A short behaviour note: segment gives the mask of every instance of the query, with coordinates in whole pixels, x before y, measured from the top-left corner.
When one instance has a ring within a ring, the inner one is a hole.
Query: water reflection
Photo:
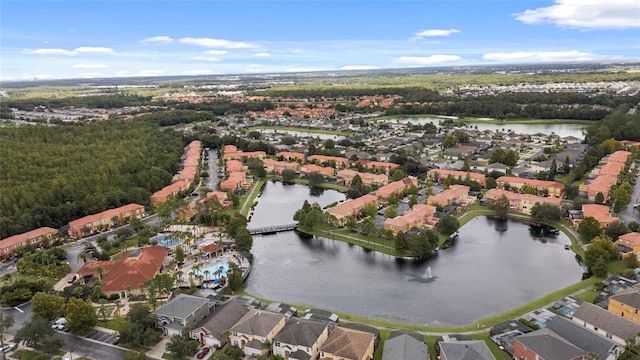
[[[572,252],[562,248],[571,242],[563,233],[552,236],[533,234],[527,224],[478,216],[462,228],[454,246],[440,251],[437,256],[416,261],[399,259],[339,241],[318,237],[303,237],[293,231],[266,236],[254,236],[254,268],[246,283],[246,291],[265,298],[402,323],[440,325],[462,325],[521,306],[540,296],[579,281],[581,272]],[[328,189],[319,197],[310,197],[308,188],[302,185],[284,186],[279,183],[267,183],[249,226],[287,224],[304,201],[317,202],[322,206],[344,199],[344,195]],[[432,278],[426,276],[427,268],[431,268]]]

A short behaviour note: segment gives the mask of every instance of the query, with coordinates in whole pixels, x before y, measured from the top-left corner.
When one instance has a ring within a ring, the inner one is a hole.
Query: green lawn
[[[621,275],[625,270],[629,268],[626,262],[622,260],[611,261],[607,266],[607,267],[610,273],[616,275]]]
[[[574,297],[581,300],[591,303],[592,303],[599,294],[601,292],[594,288],[593,288],[575,296]]]

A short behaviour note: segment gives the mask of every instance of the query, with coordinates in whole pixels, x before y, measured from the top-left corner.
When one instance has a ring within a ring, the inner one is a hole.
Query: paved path
[[[171,338],[170,336],[164,336],[161,341],[157,344],[150,350],[146,352],[146,356],[151,358],[158,359],[162,359],[162,355],[166,352],[166,345],[170,342]]]

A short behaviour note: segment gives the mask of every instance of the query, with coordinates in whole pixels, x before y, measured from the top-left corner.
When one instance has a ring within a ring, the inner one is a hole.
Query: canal
[[[497,221],[484,216],[475,218],[460,229],[460,235],[454,246],[427,260],[415,261],[399,261],[391,256],[366,250],[343,242],[320,238],[305,238],[292,231],[262,236],[255,236],[253,245],[254,265],[245,287],[248,292],[272,300],[298,304],[388,321],[421,325],[459,326],[516,308],[548,293],[580,281],[582,270],[571,251],[564,250],[564,244],[570,244],[570,240],[562,233],[554,237],[533,237],[527,225],[513,221]],[[267,183],[249,227],[291,223],[291,217],[304,201],[317,202],[324,206],[338,200],[342,194],[328,190],[319,196],[311,196],[308,188],[301,185],[283,185],[279,183]]]

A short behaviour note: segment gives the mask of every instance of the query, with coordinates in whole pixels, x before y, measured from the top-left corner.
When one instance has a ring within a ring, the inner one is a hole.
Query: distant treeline
[[[130,106],[134,106],[149,105],[151,101],[151,97],[147,97],[132,95],[102,95],[78,97],[50,98],[31,98],[27,99],[13,98],[7,98],[3,99],[3,106],[25,111],[32,111],[40,106],[46,109],[57,109],[73,107],[80,108],[100,108],[105,109],[120,108]]]
[[[184,145],[183,139],[173,131],[145,122],[132,122],[110,120],[91,124],[50,127],[37,125],[0,128],[0,213],[0,239],[43,226],[58,228],[77,218],[130,203],[148,204],[151,194],[169,183],[178,169]]]
[[[237,102],[226,100],[215,100],[207,103],[177,103],[173,104],[176,109],[185,110],[207,111],[218,116],[230,114],[243,114],[248,111],[262,111],[275,109],[276,105],[267,101],[259,101]]]

